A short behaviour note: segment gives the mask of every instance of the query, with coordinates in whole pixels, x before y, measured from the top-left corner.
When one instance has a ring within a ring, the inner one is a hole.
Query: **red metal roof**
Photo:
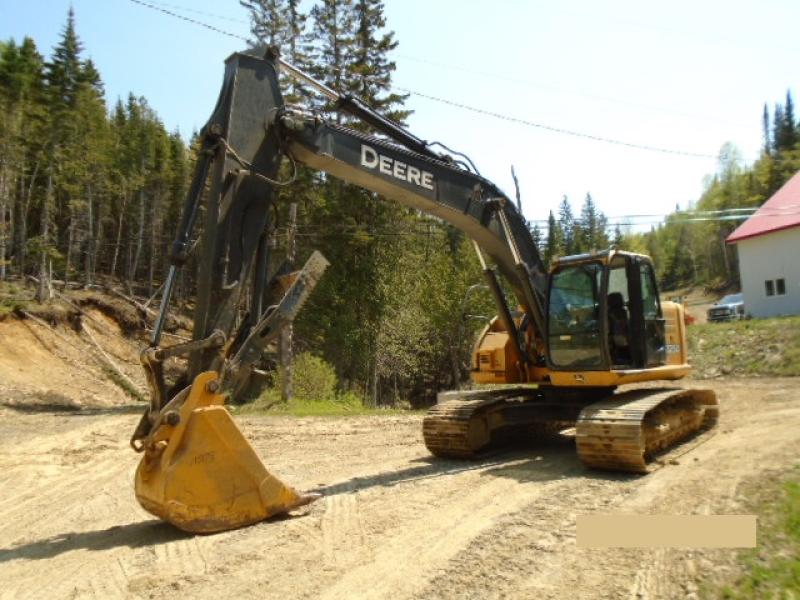
[[[726,243],[734,243],[749,238],[784,229],[800,226],[800,171],[788,181],[751,216],[727,237]]]

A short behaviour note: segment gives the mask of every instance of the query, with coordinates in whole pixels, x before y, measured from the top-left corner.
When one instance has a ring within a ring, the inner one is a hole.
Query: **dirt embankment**
[[[70,413],[23,413],[0,408],[0,569],[0,598],[225,598],[229,597],[356,598],[693,598],[702,579],[725,576],[734,551],[580,549],[575,540],[576,515],[591,513],[728,514],[741,513],[745,482],[788,468],[800,454],[798,379],[713,381],[723,411],[717,431],[676,461],[644,477],[586,471],[576,457],[573,444],[567,438],[469,462],[431,459],[421,442],[420,417],[355,417],[346,419],[263,417],[238,419],[244,432],[276,475],[301,488],[321,490],[325,497],[294,516],[212,536],[187,536],[152,518],[137,505],[131,490],[136,458],[126,441],[139,415],[118,408]]]
[[[0,322],[0,404],[31,408],[47,408],[78,409],[88,407],[106,407],[133,402],[137,392],[144,395],[145,385],[138,359],[141,341],[125,336],[119,322],[94,306],[86,306],[78,318],[53,320],[49,322],[33,313],[27,313],[23,318],[9,317]]]

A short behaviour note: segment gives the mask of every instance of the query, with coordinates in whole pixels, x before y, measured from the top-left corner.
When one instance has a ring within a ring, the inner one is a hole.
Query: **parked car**
[[[707,312],[707,320],[711,322],[737,320],[746,318],[745,307],[741,293],[726,295],[709,308]]]

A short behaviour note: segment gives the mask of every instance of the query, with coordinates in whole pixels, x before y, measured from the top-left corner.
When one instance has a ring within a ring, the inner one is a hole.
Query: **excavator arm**
[[[301,494],[268,473],[223,406],[224,396],[236,396],[263,350],[296,315],[328,265],[324,257],[315,252],[281,298],[270,297],[268,232],[276,188],[289,182],[280,181],[282,161],[288,160],[296,172],[298,163],[326,173],[449,223],[472,238],[497,304],[499,316],[514,343],[518,360],[543,364],[542,343],[527,347],[515,324],[493,270],[486,265],[484,254],[490,257],[509,284],[532,323],[535,338],[544,339],[547,275],[526,222],[505,194],[493,184],[449,155],[441,154],[397,124],[380,115],[356,98],[340,95],[271,53],[263,58],[238,53],[229,57],[218,102],[201,136],[197,163],[172,251],[159,314],[150,345],[141,355],[151,390],[151,401],[130,442],[143,456],[136,474],[136,497],[147,510],[186,530],[208,532],[244,526],[312,501],[315,495]],[[192,231],[202,215],[203,229],[192,342],[162,348],[161,338],[178,275],[190,256]],[[287,106],[281,92],[281,72],[300,79],[376,132],[373,136],[329,121],[306,109]],[[164,361],[177,356],[188,357],[186,375],[170,392],[164,378]],[[239,323],[236,318],[248,289],[250,313]]]

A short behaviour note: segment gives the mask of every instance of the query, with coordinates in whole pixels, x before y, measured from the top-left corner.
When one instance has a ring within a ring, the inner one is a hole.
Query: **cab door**
[[[644,367],[652,367],[666,364],[665,320],[662,314],[654,270],[651,263],[642,257],[637,257],[630,266],[630,282],[632,327],[636,341],[639,366]]]

